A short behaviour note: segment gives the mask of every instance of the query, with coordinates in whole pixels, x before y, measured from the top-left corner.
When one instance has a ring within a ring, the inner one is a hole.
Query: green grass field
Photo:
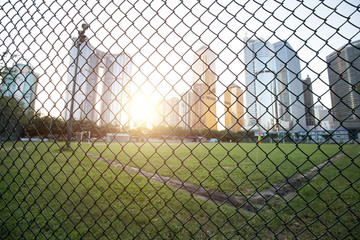
[[[256,190],[261,190],[270,186],[270,183],[284,181],[286,178],[309,169],[341,152],[338,146],[331,144],[323,145],[319,146],[314,144],[304,144],[296,146],[295,144],[260,144],[258,147],[256,144],[244,143],[240,145],[233,143],[224,143],[220,145],[212,144],[201,144],[197,143],[187,144],[139,144],[129,143],[120,145],[116,143],[108,145],[99,145],[94,148],[90,148],[85,144],[81,147],[86,151],[109,159],[118,161],[124,164],[143,169],[150,172],[156,172],[161,175],[174,177],[182,181],[186,181],[212,189],[216,189],[228,193],[233,193],[239,195],[248,195],[252,193]],[[346,145],[342,147],[343,151],[348,150],[353,145]]]
[[[353,145],[345,145],[340,148],[336,145],[261,144],[258,148],[255,144],[147,144],[90,144],[72,145],[77,151],[60,152],[58,144],[48,143],[28,143],[24,149],[24,143],[18,143],[14,146],[10,143],[4,144],[0,153],[0,187],[1,195],[0,208],[1,236],[5,239],[47,239],[51,238],[126,239],[166,239],[176,237],[180,239],[205,239],[211,237],[218,239],[236,239],[256,237],[266,239],[277,237],[282,239],[293,238],[306,239],[320,237],[327,239],[344,237],[359,238],[360,196],[360,147]],[[352,149],[347,155],[323,171],[295,195],[269,202],[266,206],[255,213],[251,213],[225,205],[219,205],[207,200],[201,200],[179,190],[175,191],[168,186],[152,181],[121,168],[111,166],[94,158],[86,157],[82,150],[135,167],[221,191],[229,194],[248,195],[308,169],[340,153]]]

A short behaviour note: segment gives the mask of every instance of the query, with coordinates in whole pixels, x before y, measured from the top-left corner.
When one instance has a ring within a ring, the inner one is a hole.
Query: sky
[[[70,65],[69,50],[72,45],[71,37],[77,36],[77,30],[85,21],[90,27],[86,33],[90,43],[100,50],[115,53],[125,52],[132,56],[133,64],[133,79],[136,91],[153,99],[165,97],[179,96],[191,86],[193,75],[191,70],[194,54],[203,44],[209,46],[218,56],[216,63],[216,73],[218,77],[217,90],[222,102],[222,92],[233,82],[243,87],[245,78],[243,53],[245,36],[263,38],[273,43],[286,39],[297,52],[301,62],[303,80],[308,74],[313,81],[314,101],[331,107],[325,58],[330,53],[348,43],[359,39],[360,13],[358,0],[326,0],[322,1],[312,0],[290,0],[280,1],[276,0],[262,1],[258,0],[242,1],[223,0],[219,1],[195,1],[191,0],[177,1],[149,0],[127,1],[51,1],[0,1],[0,40],[0,53],[6,50],[19,53],[33,66],[39,75],[38,100],[35,107],[44,114],[59,115],[65,104],[63,95],[68,81],[67,69]]]

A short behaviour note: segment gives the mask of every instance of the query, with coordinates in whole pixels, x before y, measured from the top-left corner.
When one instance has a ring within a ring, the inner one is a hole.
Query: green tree
[[[29,137],[37,137],[46,138],[53,137],[58,140],[65,136],[67,132],[66,124],[64,120],[61,118],[57,118],[50,116],[41,116],[38,114],[36,114],[29,118],[28,123],[23,127],[25,127],[24,136]]]
[[[25,111],[24,104],[11,97],[7,97],[0,94],[0,138],[6,139],[10,136],[17,135],[15,136],[20,137],[24,128],[28,121],[28,117]]]
[[[1,115],[15,122],[17,122],[21,124],[25,124],[27,119],[27,116],[25,112],[25,108],[23,103],[19,101],[12,97],[2,96],[1,94],[0,99],[0,107]]]

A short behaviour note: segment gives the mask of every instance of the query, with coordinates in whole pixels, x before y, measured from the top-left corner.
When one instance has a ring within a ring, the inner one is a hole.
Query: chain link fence
[[[0,227],[2,239],[254,239],[318,239],[359,239],[360,199],[359,121],[360,109],[360,8],[357,0],[312,1],[278,0],[256,1],[145,1],[79,1],[65,0],[61,1],[3,1],[0,7],[0,74]]]

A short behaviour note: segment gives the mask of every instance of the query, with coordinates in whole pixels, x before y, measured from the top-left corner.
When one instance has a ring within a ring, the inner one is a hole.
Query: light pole
[[[77,54],[75,60],[75,68],[74,75],[72,81],[72,90],[70,103],[70,107],[69,114],[70,112],[67,128],[67,137],[66,148],[70,148],[71,139],[72,135],[72,125],[73,119],[74,101],[74,97],[76,89],[76,80],[78,72],[78,63],[79,57],[81,53],[80,47],[84,42],[86,38],[85,33],[85,32],[89,27],[86,23],[82,24],[82,30],[78,30],[78,37],[74,43],[74,45],[77,49]]]

